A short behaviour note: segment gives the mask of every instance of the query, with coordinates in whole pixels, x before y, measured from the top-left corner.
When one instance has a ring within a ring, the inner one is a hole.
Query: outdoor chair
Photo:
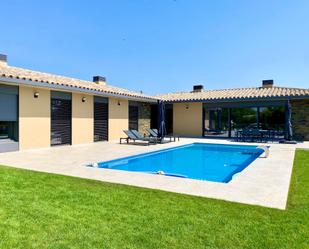
[[[157,134],[157,129],[150,129],[148,128],[147,130],[150,135],[150,137],[156,138],[160,143],[167,142],[172,142],[172,138],[175,143],[175,138],[171,136],[169,136],[159,137],[158,132]],[[165,138],[169,138],[169,141],[163,139]]]
[[[240,130],[235,130],[235,135],[236,141],[241,142],[243,137],[243,133],[242,132],[244,131]]]
[[[136,137],[138,139],[148,141],[155,143],[159,142],[158,141],[158,139],[153,137],[146,137],[142,134],[136,130],[130,130]]]
[[[254,142],[261,142],[262,140],[262,133],[257,129],[252,129],[251,131],[250,129],[251,135],[251,141]]]
[[[252,129],[243,129],[241,133],[241,139],[239,139],[243,142],[253,142],[255,138],[256,139],[257,138],[257,134],[255,131],[254,133]]]
[[[269,139],[271,142],[275,142],[274,141],[276,137],[276,131],[274,130],[269,130]]]
[[[246,128],[241,131],[238,131],[237,134],[236,138],[238,141],[247,142],[267,142],[270,138],[271,140],[271,131],[267,130],[251,129]]]
[[[128,143],[131,141],[132,141],[135,143],[137,141],[147,142],[145,143],[148,145],[152,144],[150,143],[155,143],[157,142],[153,139],[144,137],[137,137],[132,130],[123,130],[123,132],[128,136],[125,138],[120,138],[120,143],[121,145],[123,140],[125,140],[127,144]]]
[[[244,142],[246,142],[246,140],[248,137],[248,130],[246,129],[242,129],[244,130],[238,131],[239,133],[238,132],[239,136],[239,141]]]
[[[164,135],[164,138],[169,138],[171,142],[173,140],[175,142],[177,138],[178,142],[180,140],[179,136],[169,135]],[[150,134],[149,130],[152,130],[153,134],[158,137],[159,135],[158,129],[148,129],[148,131]]]

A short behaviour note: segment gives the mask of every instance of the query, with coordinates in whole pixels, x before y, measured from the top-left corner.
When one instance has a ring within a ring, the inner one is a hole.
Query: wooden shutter
[[[94,140],[95,142],[100,141],[107,141],[108,139],[108,101],[102,98],[95,98],[94,101]]]
[[[51,103],[51,146],[58,145],[71,144],[71,135],[72,137],[71,126],[72,114],[71,99],[67,99],[53,98],[52,96]]]

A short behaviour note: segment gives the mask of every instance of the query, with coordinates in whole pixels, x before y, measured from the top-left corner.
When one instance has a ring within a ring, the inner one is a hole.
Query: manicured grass
[[[121,248],[183,248],[187,249],[208,248],[252,248],[256,249],[263,248],[309,248],[309,151],[298,150],[296,154],[292,183],[290,189],[288,209],[285,211],[202,198],[99,182],[50,174],[39,173],[0,166],[0,248]]]

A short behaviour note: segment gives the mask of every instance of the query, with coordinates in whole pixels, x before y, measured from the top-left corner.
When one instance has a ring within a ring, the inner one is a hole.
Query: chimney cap
[[[102,76],[93,76],[93,82],[98,82],[102,81],[105,82],[106,80],[106,78]]]
[[[0,62],[8,63],[7,62],[7,55],[3,54],[0,54]]]
[[[204,88],[204,86],[202,85],[194,85],[193,88],[193,92],[202,92]]]
[[[93,76],[93,82],[97,84],[106,85],[106,78],[102,76]]]
[[[273,87],[274,83],[274,80],[272,79],[268,80],[263,80],[262,83],[262,87],[267,87],[265,88],[272,87]]]

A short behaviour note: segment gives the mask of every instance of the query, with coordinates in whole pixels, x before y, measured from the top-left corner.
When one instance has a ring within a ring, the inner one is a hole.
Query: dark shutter
[[[132,130],[138,130],[138,106],[129,106],[129,129]]]
[[[52,98],[51,101],[51,146],[58,145],[71,144],[71,123],[72,115],[71,100],[69,99],[62,99]]]
[[[95,98],[94,103],[94,140],[95,142],[100,141],[107,141],[108,139],[108,102],[106,101],[101,101],[97,98]]]
[[[168,104],[166,105],[165,106],[165,117],[166,129],[168,134],[172,134],[173,132],[173,106],[172,104]]]

